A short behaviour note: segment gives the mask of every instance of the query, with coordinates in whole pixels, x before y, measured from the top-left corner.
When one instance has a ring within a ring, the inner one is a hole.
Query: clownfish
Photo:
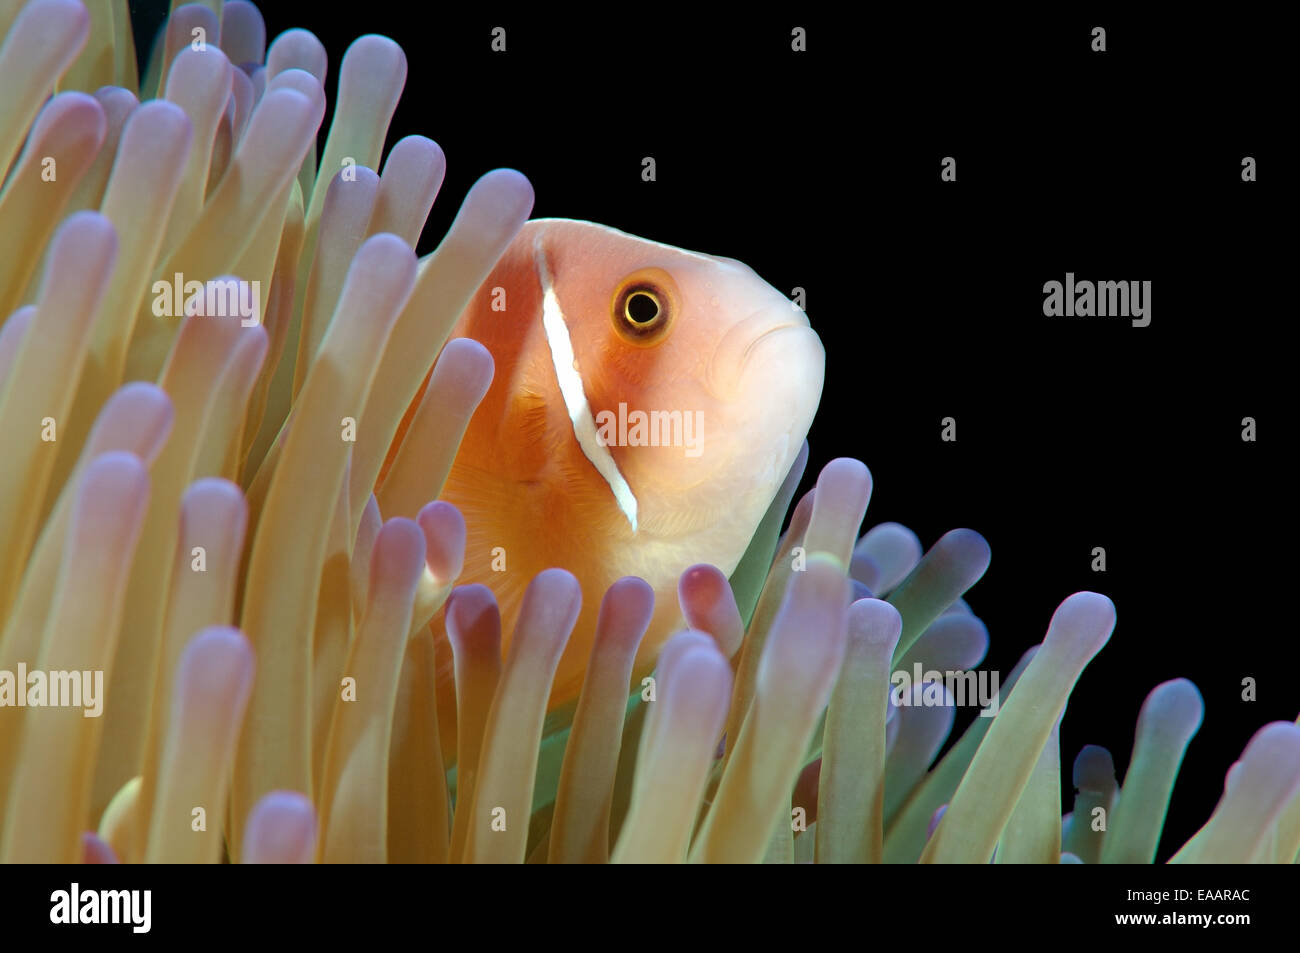
[[[556,673],[549,705],[553,710],[577,698],[585,674],[601,597],[623,575],[641,576],[656,592],[654,616],[636,657],[637,676],[651,670],[659,649],[681,619],[675,591],[680,574],[692,564],[711,563],[730,576],[798,454],[820,399],[826,357],[802,310],[739,261],[686,251],[581,220],[540,219],[527,222],[467,306],[450,335],[472,338],[488,349],[496,365],[491,385],[472,417],[439,498],[458,507],[468,527],[464,565],[458,584],[481,583],[493,590],[501,611],[503,651],[507,651],[524,591],[537,572],[557,566],[573,573],[582,586],[583,606]],[[438,697],[454,697],[452,665],[439,652]]]

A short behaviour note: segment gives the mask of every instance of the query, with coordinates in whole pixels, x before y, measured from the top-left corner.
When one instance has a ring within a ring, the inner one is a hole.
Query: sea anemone
[[[988,635],[963,598],[988,567],[990,548],[977,532],[954,529],[924,553],[912,532],[890,522],[857,537],[872,489],[865,465],[834,459],[784,522],[808,456],[805,447],[731,579],[707,564],[683,573],[678,591],[683,623],[644,678],[633,667],[654,603],[649,586],[629,576],[604,592],[582,693],[573,710],[547,711],[551,680],[585,595],[562,567],[533,578],[505,658],[495,596],[484,586],[455,587],[467,533],[457,509],[436,500],[463,431],[492,375],[491,357],[473,340],[447,340],[453,323],[531,211],[532,186],[513,170],[490,171],[472,187],[442,244],[423,260],[413,250],[443,178],[442,150],[418,135],[381,150],[407,71],[402,49],[384,36],[360,37],[342,59],[333,124],[319,158],[314,141],[325,111],[326,50],[308,31],[289,30],[267,47],[262,17],[244,0],[176,7],[139,85],[125,0],[0,2],[0,316],[0,434],[0,858],[6,861],[549,862],[1152,862],[1180,761],[1204,711],[1197,688],[1181,678],[1155,687],[1139,714],[1134,752],[1121,788],[1109,752],[1089,745],[1074,762],[1074,812],[1062,819],[1059,725],[1078,675],[1111,636],[1116,611],[1102,594],[1069,595],[999,692],[996,715],[978,718],[944,751],[956,704],[941,685],[915,684],[906,699],[890,693],[895,670],[970,670],[985,656]],[[1219,808],[1172,860],[1293,862],[1300,847],[1300,728],[1281,721],[1261,728],[1230,772]],[[102,717],[29,699],[18,672],[103,672]],[[455,661],[455,726],[438,725],[434,670],[440,652]],[[419,396],[418,410],[387,465],[404,413]]]

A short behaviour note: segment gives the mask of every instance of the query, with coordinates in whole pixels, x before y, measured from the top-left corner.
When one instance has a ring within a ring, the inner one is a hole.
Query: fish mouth
[[[725,401],[735,400],[745,389],[744,381],[753,374],[756,365],[770,363],[762,356],[774,353],[771,342],[780,338],[784,347],[789,347],[793,353],[801,353],[806,349],[798,343],[802,336],[816,337],[803,312],[784,299],[778,299],[779,303],[766,305],[755,310],[728,330],[719,342],[710,362],[708,378],[711,391]]]
[[[809,329],[807,324],[792,321],[769,328],[758,335],[747,344],[741,356],[742,365],[747,363],[752,353],[760,343],[776,334],[793,329]]]

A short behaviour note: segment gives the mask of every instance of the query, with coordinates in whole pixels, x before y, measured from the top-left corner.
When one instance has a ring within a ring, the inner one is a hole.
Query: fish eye
[[[660,314],[660,305],[658,297],[652,289],[639,289],[632,292],[626,299],[624,309],[625,316],[636,326],[640,327],[654,321]]]
[[[611,304],[611,315],[616,330],[627,342],[642,346],[656,344],[667,334],[676,311],[677,292],[671,277],[660,269],[644,269],[627,277],[620,285]]]

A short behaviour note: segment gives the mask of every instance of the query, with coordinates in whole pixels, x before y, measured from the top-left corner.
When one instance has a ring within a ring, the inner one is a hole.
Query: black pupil
[[[658,315],[659,311],[657,303],[649,294],[637,292],[630,296],[627,305],[627,312],[632,321],[639,324],[643,324],[653,321]]]

